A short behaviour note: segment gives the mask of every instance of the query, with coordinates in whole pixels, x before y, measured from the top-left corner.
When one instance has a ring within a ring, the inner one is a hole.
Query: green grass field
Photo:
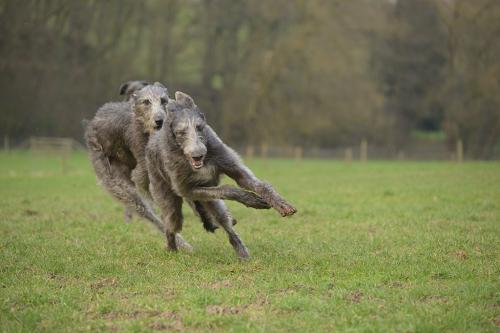
[[[123,221],[122,207],[98,186],[85,154],[74,154],[65,175],[58,159],[17,152],[0,155],[0,332],[155,331],[322,332],[500,332],[500,163],[479,163],[375,162],[346,164],[332,161],[253,160],[248,163],[259,177],[269,181],[300,210],[293,218],[283,219],[274,211],[251,210],[234,203],[228,203],[239,223],[237,229],[253,257],[248,263],[238,261],[223,232],[207,234],[189,209],[185,209],[184,237],[196,248],[193,253],[166,253],[164,238],[146,222],[139,220],[127,224]]]

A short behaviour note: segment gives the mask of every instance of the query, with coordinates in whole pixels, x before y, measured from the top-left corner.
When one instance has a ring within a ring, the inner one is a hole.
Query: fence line
[[[474,159],[472,154],[467,155],[464,148],[462,139],[457,141],[454,149],[441,142],[427,143],[429,142],[417,142],[405,148],[398,148],[369,144],[367,140],[362,140],[358,145],[329,148],[317,148],[319,147],[306,148],[299,146],[280,146],[262,145],[257,148],[251,145],[245,146],[235,147],[237,151],[247,158],[257,157],[264,158],[287,158],[299,160],[302,159],[329,159],[342,160],[349,164],[353,161],[384,160],[431,160],[454,161],[461,162]],[[494,160],[500,160],[500,151],[498,151],[489,159]]]
[[[306,159],[327,159],[342,160],[349,164],[355,161],[380,160],[451,160],[459,162],[473,159],[474,154],[465,151],[463,141],[458,139],[453,149],[443,142],[432,142],[416,141],[403,148],[399,148],[370,144],[367,140],[363,140],[356,145],[327,148],[294,146],[275,146],[264,143],[259,145],[234,146],[235,150],[247,158],[257,157],[262,158],[288,158],[297,160]],[[38,137],[33,137],[26,139],[12,138],[6,135],[3,138],[3,148],[5,152],[14,149],[27,149],[36,153],[66,155],[75,150],[86,148],[79,142],[70,138]],[[500,160],[500,150],[498,150],[488,159],[493,160]]]

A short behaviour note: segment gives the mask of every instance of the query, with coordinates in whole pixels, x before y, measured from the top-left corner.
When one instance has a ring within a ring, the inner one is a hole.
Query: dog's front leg
[[[207,201],[220,199],[223,200],[230,200],[237,201],[248,207],[259,209],[269,209],[270,205],[265,200],[255,193],[232,186],[228,185],[220,185],[222,186],[208,187],[198,187],[191,190],[190,192],[185,194],[192,200]]]
[[[229,168],[224,172],[236,181],[239,186],[256,193],[266,201],[283,216],[292,216],[297,210],[281,196],[279,194],[270,184],[262,181],[253,175],[253,174],[247,167],[240,163],[232,163],[230,168]]]

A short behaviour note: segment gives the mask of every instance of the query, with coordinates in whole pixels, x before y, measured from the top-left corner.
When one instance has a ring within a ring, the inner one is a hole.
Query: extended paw
[[[205,221],[204,219],[203,224],[203,226],[206,231],[209,232],[214,233],[219,227],[211,222],[212,221]]]
[[[296,213],[297,211],[295,207],[294,207],[290,204],[284,201],[280,201],[282,202],[278,202],[274,207],[281,215],[283,217],[290,216]]]
[[[175,239],[176,244],[177,248],[180,248],[185,250],[189,252],[191,252],[193,251],[193,247],[186,241],[184,240],[180,234],[176,234]]]

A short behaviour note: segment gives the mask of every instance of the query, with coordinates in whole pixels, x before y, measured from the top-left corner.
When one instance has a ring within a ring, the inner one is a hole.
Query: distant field
[[[268,180],[300,210],[296,216],[285,220],[274,211],[251,210],[235,203],[228,203],[239,222],[237,229],[253,257],[249,262],[239,262],[221,230],[214,235],[206,233],[190,211],[186,209],[183,236],[196,248],[193,253],[170,253],[165,251],[163,237],[144,221],[124,222],[121,206],[98,186],[85,154],[75,154],[68,163],[68,171],[63,176],[59,160],[17,152],[0,155],[0,332],[154,331],[159,330],[201,331],[386,332],[498,332],[500,328],[500,163],[465,163],[373,162],[348,164],[330,161],[253,160],[248,163],[259,177]]]

